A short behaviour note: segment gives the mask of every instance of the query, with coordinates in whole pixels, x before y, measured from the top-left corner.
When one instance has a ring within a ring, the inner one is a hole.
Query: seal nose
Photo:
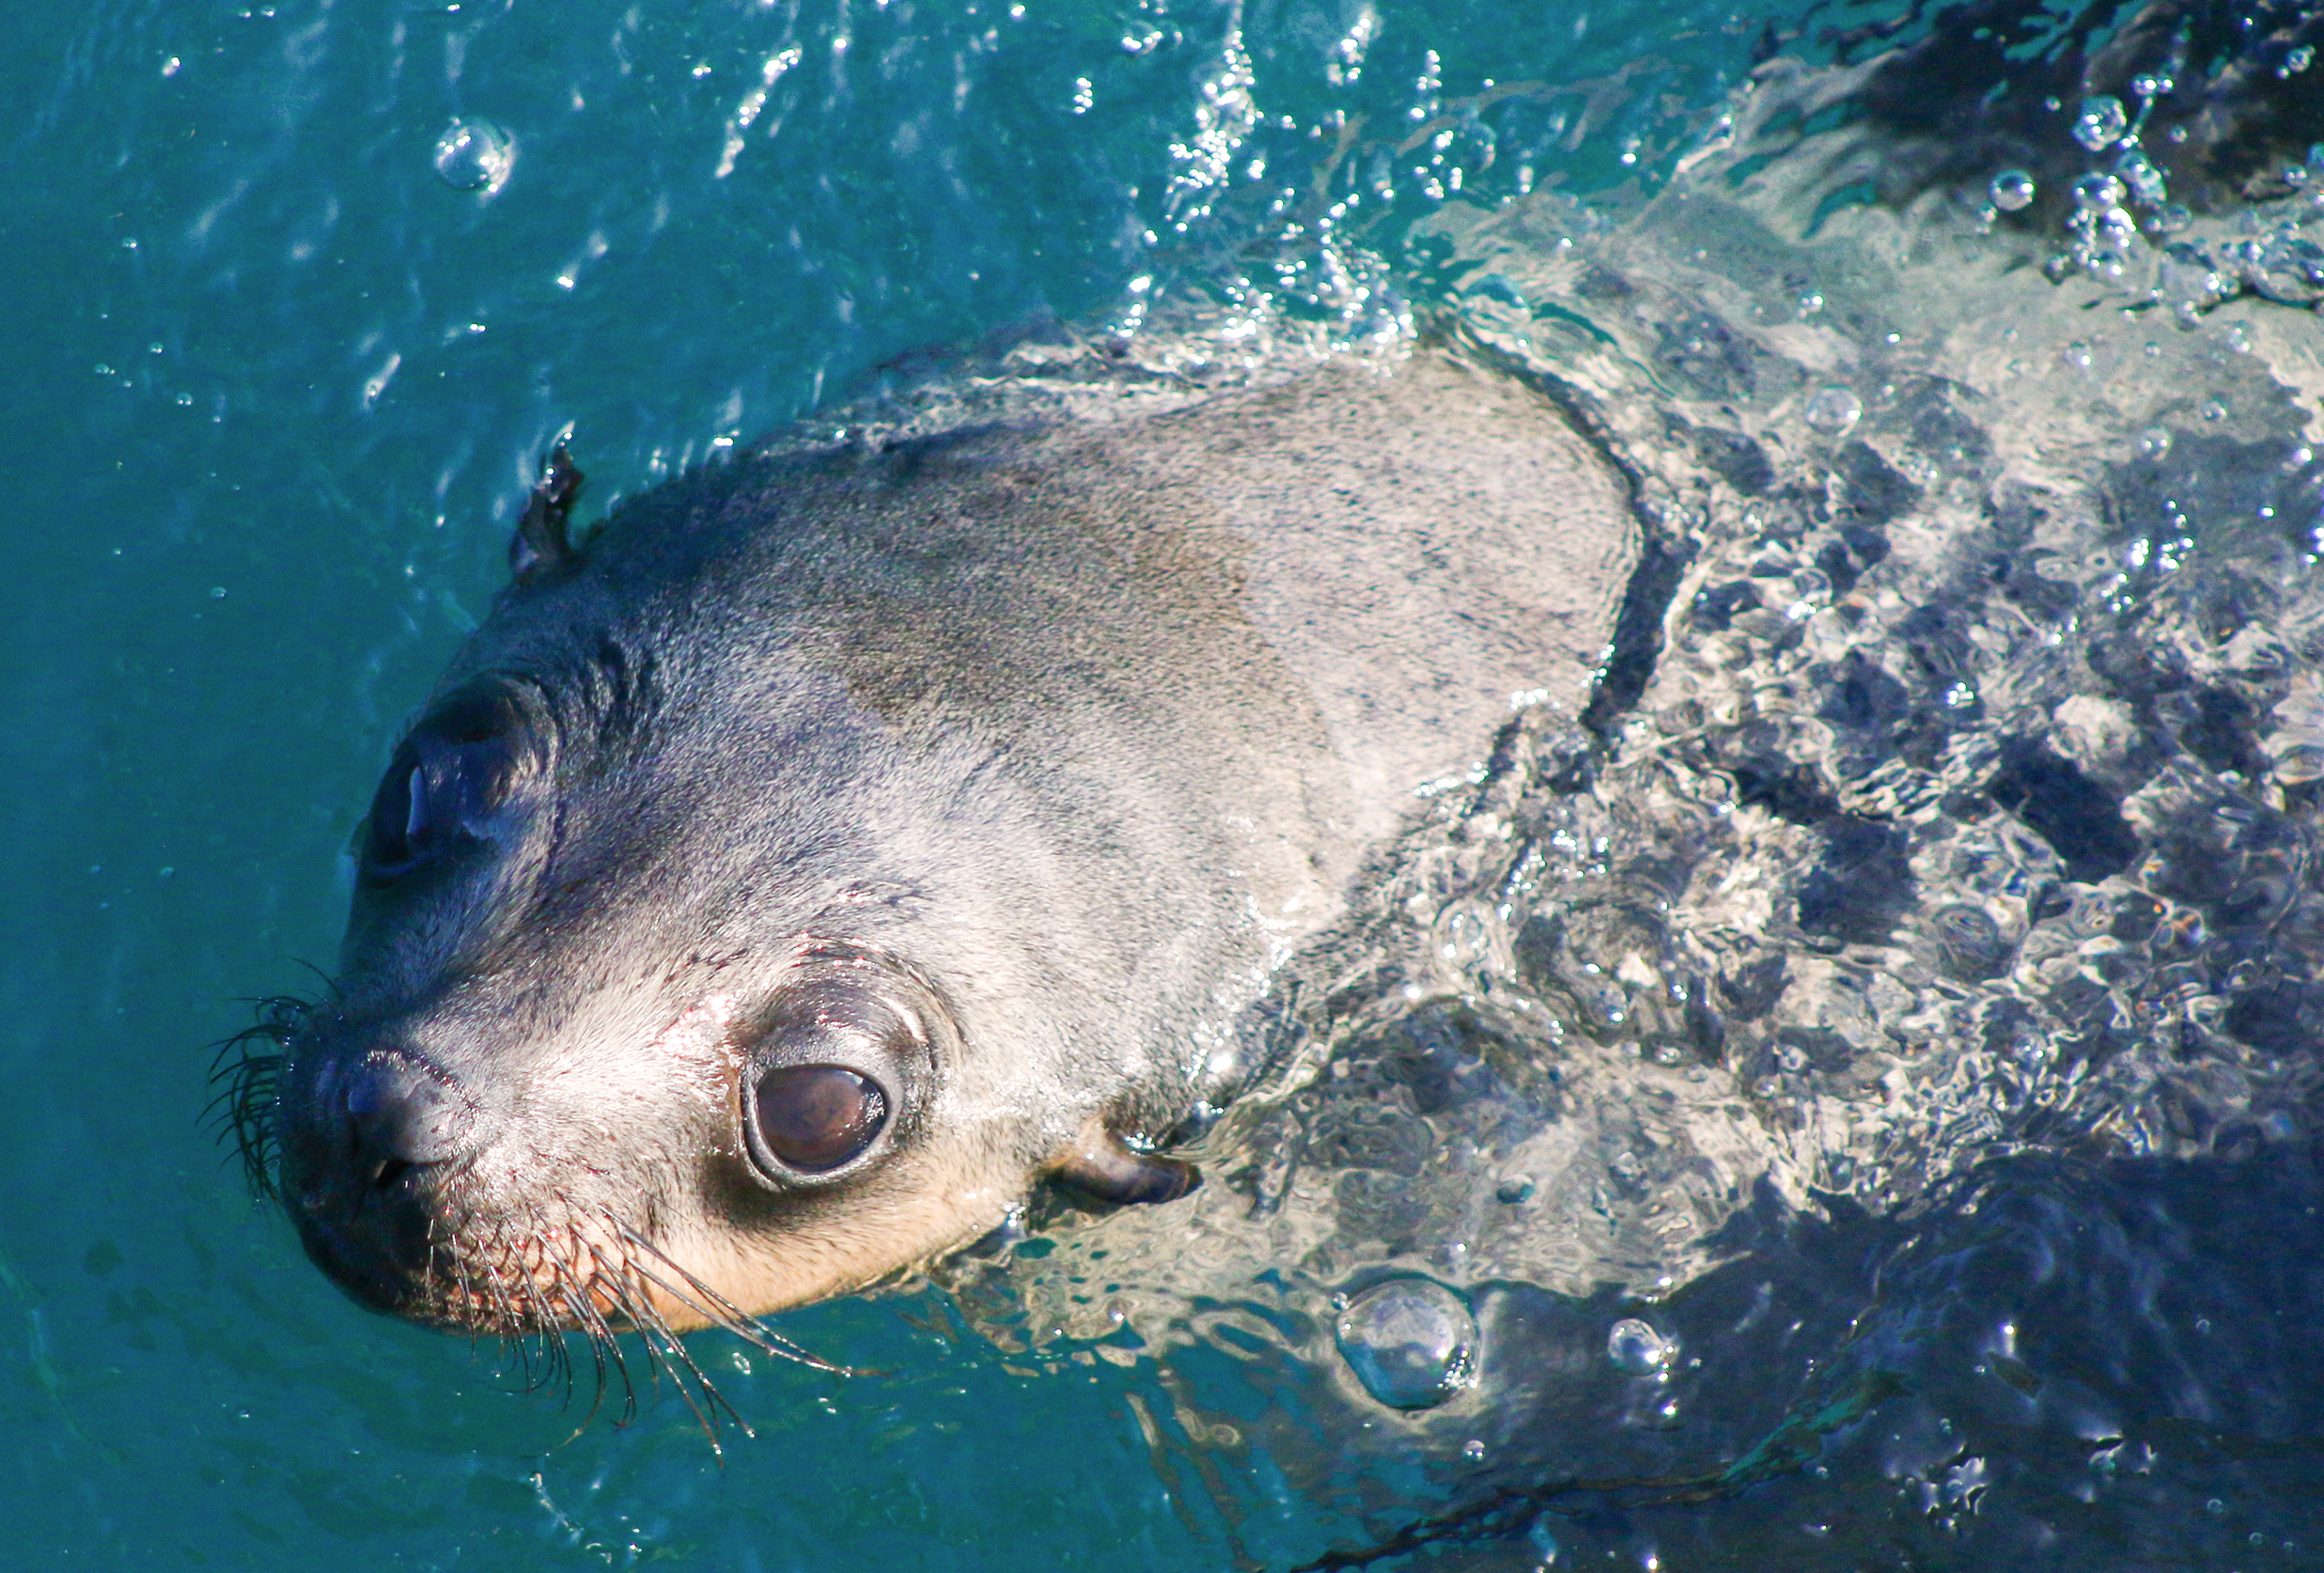
[[[378,1049],[367,1054],[348,1075],[343,1097],[352,1140],[352,1155],[358,1181],[367,1190],[387,1190],[411,1169],[458,1159],[471,1151],[479,1122],[475,1102],[451,1075],[400,1051]]]

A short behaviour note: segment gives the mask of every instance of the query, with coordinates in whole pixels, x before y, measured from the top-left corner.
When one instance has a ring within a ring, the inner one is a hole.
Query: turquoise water
[[[96,6],[21,18],[1,70],[0,314],[11,368],[0,442],[15,499],[7,626],[6,1139],[0,1160],[0,1388],[13,1421],[0,1543],[18,1565],[756,1568],[1292,1565],[1470,1500],[1450,1454],[1400,1453],[1332,1373],[1231,1326],[1171,1353],[991,1336],[996,1315],[928,1289],[787,1315],[789,1337],[874,1375],[845,1381],[699,1337],[695,1351],[756,1433],[716,1453],[666,1382],[619,1428],[479,1349],[360,1313],[315,1273],[204,1126],[210,1044],[248,1022],[247,997],[312,989],[338,942],[348,837],[410,708],[505,578],[507,535],[545,445],[569,428],[599,507],[774,425],[1057,323],[1129,329],[1142,311],[1349,342],[1396,335],[1476,284],[1441,217],[1552,190],[1577,197],[1576,235],[1633,214],[1703,140],[1765,49],[1765,17],[1720,6],[911,4],[613,6]],[[2127,1444],[2051,1388],[2044,1424],[2089,1442],[2197,1459],[2113,1520],[2068,1483],[2013,1503],[2011,1548],[2042,1547],[2042,1522],[2179,1565],[2299,1565],[2314,1517],[2313,1411],[2275,1368],[2312,1320],[2313,1177],[2260,1169],[2111,1179],[2103,1195],[2037,1174],[1973,1225],[1918,1240],[1840,1206],[1815,1223],[1769,1207],[1743,1215],[1707,1259],[1748,1258],[1791,1273],[1809,1369],[1847,1349],[1866,1306],[1902,1303],[1935,1329],[1951,1304],[2051,1306],[2064,1326],[2118,1290],[2145,1310],[2237,1208],[2280,1252],[2193,1304],[2246,1338],[2221,1376],[2171,1338],[2104,1367],[2171,1424]],[[1560,1543],[1687,1566],[1810,1565],[1850,1501],[1877,1526],[1832,1556],[1944,1565],[2004,1468],[1935,1439],[2004,1411],[1930,1398],[1825,1487],[1808,1442],[1885,1402],[1901,1353],[1819,1411],[1712,1396],[1712,1463],[1788,1437],[1735,1512],[1639,1527],[1617,1488],[1557,1534],[1513,1518],[1458,1565],[1533,1567]],[[1598,1359],[1622,1296],[1478,1288],[1487,1329],[1552,1375]],[[1999,1291],[1980,1248],[2051,1251],[2045,1207],[2115,1242]],[[1754,1280],[1741,1272],[1692,1301],[1698,1349],[1750,1323]],[[507,153],[505,179],[439,172],[439,142],[460,122]],[[1595,1373],[1571,1415],[1654,1429]],[[1354,162],[1332,166],[1338,233],[1302,195],[1348,127]],[[1540,1473],[1619,1474],[1569,1438]],[[1919,1290],[1881,1301],[1876,1261]],[[1701,383],[1699,343],[1667,364]],[[1738,1332],[1733,1373],[1767,1354]]]
[[[0,1538],[18,1565],[586,1566],[673,1558],[707,1566],[1213,1565],[1224,1543],[1217,1515],[1157,1477],[1137,1414],[1168,1409],[1149,1371],[1013,1364],[919,1303],[841,1303],[790,1319],[822,1354],[894,1373],[857,1386],[783,1368],[726,1383],[759,1434],[717,1461],[667,1390],[622,1432],[542,1398],[511,1397],[493,1351],[398,1328],[345,1304],[244,1190],[201,1120],[209,1043],[248,1019],[239,998],[309,986],[336,951],[346,839],[405,712],[503,579],[506,534],[544,441],[569,422],[602,502],[852,387],[882,362],[1037,317],[1099,313],[1154,265],[1145,240],[1226,37],[1225,13],[1034,2],[1020,17],[998,5],[59,7],[20,17],[6,66],[6,467],[15,496],[5,670],[10,812],[5,945],[9,1099],[0,1234],[0,1380],[13,1422]],[[1327,94],[1318,59],[1347,28],[1330,8],[1283,13],[1256,39],[1288,113],[1311,117]],[[1469,18],[1418,13],[1383,28],[1379,97],[1400,107],[1431,44],[1471,74]],[[437,140],[459,116],[491,120],[514,140],[507,181],[490,195],[450,188],[432,166]],[[1512,67],[1579,71],[1626,48],[1525,12]],[[1327,1534],[1303,1510],[1244,1530],[1260,1544],[1311,1553]],[[728,130],[787,49],[796,51],[721,176]],[[1699,86],[1732,67],[1732,38],[1697,45]]]

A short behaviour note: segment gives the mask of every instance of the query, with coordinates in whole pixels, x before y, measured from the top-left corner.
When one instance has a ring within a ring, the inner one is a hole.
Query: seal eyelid
[[[417,726],[399,747],[374,799],[365,847],[363,875],[372,884],[385,884],[466,847],[492,839],[492,818],[508,798],[523,764],[518,736],[523,720],[509,695],[489,692],[460,694]]]

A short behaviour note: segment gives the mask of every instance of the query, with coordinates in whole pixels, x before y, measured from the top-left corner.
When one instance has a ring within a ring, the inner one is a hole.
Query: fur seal
[[[565,529],[580,475],[559,448],[511,543],[512,581],[398,743],[358,836],[359,870],[335,990],[284,1027],[281,1057],[244,1077],[233,1108],[318,1265],[361,1303],[429,1324],[503,1332],[724,1325],[866,1285],[981,1236],[1045,1177],[1113,1203],[1172,1199],[1197,1177],[1152,1146],[1201,1099],[1227,1098],[1244,1075],[1233,1026],[1281,958],[1339,913],[1364,856],[1406,820],[1415,787],[1470,769],[1520,702],[1581,704],[1640,546],[1627,480],[1540,388],[1434,350],[1391,366],[1330,364],[1288,383],[1113,420],[1006,421],[885,444],[760,451],[625,502],[582,547]]]

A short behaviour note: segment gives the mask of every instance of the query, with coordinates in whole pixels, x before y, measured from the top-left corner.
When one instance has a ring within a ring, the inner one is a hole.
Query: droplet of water
[[[2143,150],[2133,148],[2125,151],[2116,162],[2115,172],[2140,202],[2151,205],[2162,202],[2167,195],[2167,187],[2162,174]]]
[[[1989,185],[1989,195],[1994,206],[2004,211],[2015,212],[2023,210],[2034,200],[2037,186],[2032,176],[2020,170],[2011,169],[1995,175]]]
[[[1819,390],[1807,400],[1802,413],[1803,418],[1812,428],[1827,434],[1837,434],[1852,427],[1862,414],[1861,401],[1850,388],[1843,385],[1833,385]]]
[[[2150,232],[2166,235],[2176,233],[2186,228],[2192,221],[2191,211],[2182,205],[2173,203],[2164,205],[2145,222]]]
[[[1455,1292],[1427,1279],[1406,1278],[1387,1281],[1359,1295],[1337,1317],[1336,1337],[1342,1357],[1368,1393],[1382,1405],[1400,1410],[1435,1407],[1476,1381],[1478,1332],[1468,1307]]]
[[[2160,459],[2168,454],[2172,442],[2171,433],[2161,427],[2151,427],[2141,432],[2138,438],[2138,451],[2141,457],[2149,459]]]
[[[2121,101],[2113,96],[2092,96],[2083,100],[2072,131],[2075,140],[2091,152],[2099,151],[2122,138],[2128,131],[2128,118]]]
[[[489,121],[456,119],[448,126],[436,144],[432,162],[438,174],[452,189],[481,192],[489,195],[498,191],[508,178],[515,157],[515,144],[508,132]]]
[[[1633,1376],[1646,1376],[1661,1370],[1669,1364],[1677,1350],[1676,1341],[1665,1338],[1644,1319],[1625,1318],[1614,1324],[1609,1333],[1607,1347],[1609,1358],[1617,1369]]]
[[[2076,179],[2071,190],[2076,205],[2084,211],[2096,214],[2102,213],[2117,207],[2123,199],[2124,188],[2120,180],[2109,174],[2092,173]]]

